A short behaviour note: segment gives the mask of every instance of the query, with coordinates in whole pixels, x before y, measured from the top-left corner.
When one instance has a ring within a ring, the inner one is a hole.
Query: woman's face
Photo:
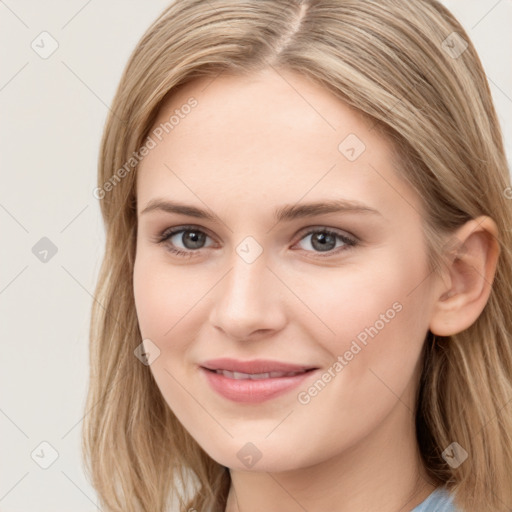
[[[212,458],[229,468],[280,471],[309,466],[342,454],[359,443],[401,434],[411,425],[421,350],[429,325],[434,295],[421,226],[421,204],[415,193],[396,177],[391,161],[392,149],[364,119],[323,88],[294,73],[269,70],[247,78],[223,75],[215,79],[201,79],[186,85],[161,109],[137,177],[138,225],[134,291],[139,325],[149,353],[149,368],[166,402],[186,429]],[[203,367],[207,366],[239,372],[217,373]],[[310,205],[339,203],[337,209]],[[267,359],[261,366],[240,364]],[[169,203],[182,207],[178,213]]]

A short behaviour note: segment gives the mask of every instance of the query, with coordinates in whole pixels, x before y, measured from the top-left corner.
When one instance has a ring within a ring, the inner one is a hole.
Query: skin
[[[149,368],[168,405],[195,440],[217,462],[230,468],[232,482],[226,511],[355,511],[406,512],[422,502],[436,488],[422,468],[415,436],[413,413],[423,345],[428,330],[443,336],[465,329],[477,319],[488,298],[498,255],[496,225],[485,216],[465,224],[454,235],[466,245],[461,257],[454,259],[441,278],[429,272],[421,222],[423,205],[414,191],[398,179],[391,163],[392,148],[367,121],[329,92],[296,73],[269,69],[249,77],[222,75],[214,79],[196,79],[163,104],[154,126],[165,121],[193,95],[199,103],[143,160],[137,178],[138,229],[133,289],[142,337],[151,340],[161,351]],[[259,404],[240,404],[225,399],[210,388],[197,366],[207,359],[228,356],[244,360],[265,358],[315,366],[327,371],[365,328],[373,325],[397,302],[403,307],[308,404],[298,403],[297,394],[311,386],[317,375],[293,391]],[[380,214],[353,212],[330,213],[275,223],[272,216],[277,206],[341,198],[362,201]],[[222,223],[159,210],[141,213],[154,198],[172,199],[216,213]],[[308,227],[327,228],[356,238],[359,243],[351,248],[338,239],[335,247],[322,252],[305,231]],[[166,229],[190,224],[208,235],[200,248],[183,239],[183,231],[161,244],[154,241]],[[337,147],[351,133],[363,142],[366,149],[352,162]],[[235,250],[248,235],[254,238],[264,252],[249,264]],[[236,455],[250,441],[262,456],[251,468],[245,465]],[[195,254],[190,258],[174,255],[168,250],[172,245]]]

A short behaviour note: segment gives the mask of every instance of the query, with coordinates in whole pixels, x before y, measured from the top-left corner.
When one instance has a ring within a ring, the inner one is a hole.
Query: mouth
[[[259,403],[284,394],[296,387],[311,375],[315,373],[319,368],[310,366],[265,360],[241,361],[225,358],[205,362],[199,368],[211,388],[221,396],[231,401],[241,403]]]

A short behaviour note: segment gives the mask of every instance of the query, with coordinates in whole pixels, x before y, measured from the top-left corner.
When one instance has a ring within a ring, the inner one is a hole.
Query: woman
[[[307,2],[259,0],[178,0],[165,10],[139,42],[123,74],[103,136],[96,194],[106,226],[106,251],[98,282],[91,324],[91,379],[84,433],[84,456],[105,511],[178,510],[249,512],[260,510],[505,511],[512,507],[511,329],[510,181],[500,128],[482,66],[469,37],[447,9],[434,0],[397,1],[311,0]]]

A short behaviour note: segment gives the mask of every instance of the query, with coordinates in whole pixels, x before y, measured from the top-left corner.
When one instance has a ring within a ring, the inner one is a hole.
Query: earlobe
[[[445,277],[436,289],[438,295],[433,306],[430,328],[433,334],[441,336],[449,336],[465,330],[475,322],[483,310],[489,298],[500,252],[498,237],[499,233],[495,223],[489,216],[481,216],[467,222],[452,234],[445,247],[445,253],[444,257],[447,262]]]

